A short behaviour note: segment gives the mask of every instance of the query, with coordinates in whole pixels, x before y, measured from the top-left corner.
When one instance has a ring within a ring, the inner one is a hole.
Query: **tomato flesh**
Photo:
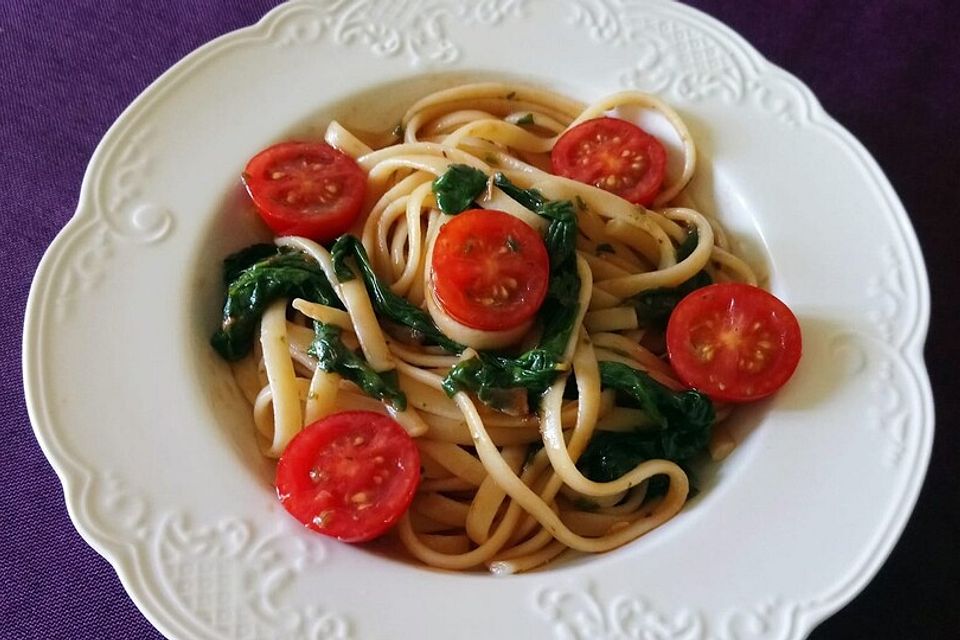
[[[785,384],[793,374],[801,356],[802,342],[799,324],[791,310],[775,296],[757,287],[739,283],[721,283],[698,289],[687,296],[674,308],[668,323],[666,339],[670,361],[677,374],[684,383],[705,393],[715,400],[734,402],[746,402],[768,396]]]
[[[305,428],[291,440],[278,462],[276,474],[276,489],[281,503],[287,511],[310,529],[349,542],[360,542],[373,539],[386,532],[409,507],[420,480],[420,458],[416,443],[398,423],[385,415],[366,411],[350,411],[335,414],[320,420]]]
[[[436,297],[445,312],[462,324],[477,329],[491,331],[514,328],[531,319],[539,309],[547,293],[549,278],[549,259],[544,242],[538,233],[523,221],[502,211],[475,209],[460,213],[441,228],[433,248],[432,267]]]
[[[658,140],[632,123],[616,118],[603,117],[583,122],[564,133],[556,143],[551,153],[551,164],[553,173],[609,191],[635,204],[648,205],[653,202],[663,183],[666,167],[666,151]]]
[[[285,142],[270,147],[257,154],[248,162],[242,177],[247,190],[264,222],[278,235],[300,235],[322,242],[332,240],[348,230],[359,215],[365,197],[366,176],[353,159],[324,142]]]

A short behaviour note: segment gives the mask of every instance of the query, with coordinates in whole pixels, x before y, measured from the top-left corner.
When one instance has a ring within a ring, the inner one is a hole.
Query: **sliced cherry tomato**
[[[502,211],[475,209],[460,213],[441,228],[433,249],[432,266],[436,297],[445,312],[462,324],[476,329],[492,331],[514,328],[533,317],[540,307],[547,293],[549,274],[549,259],[544,242],[538,233],[523,221]]]
[[[801,355],[802,343],[799,323],[789,308],[775,296],[757,287],[738,283],[722,283],[701,288],[686,296],[674,309],[669,320],[666,335],[667,348],[672,366],[684,383],[705,393],[717,401],[746,402],[767,396],[782,387],[795,371]]]
[[[616,118],[603,117],[583,122],[564,133],[556,143],[551,153],[551,163],[553,173],[609,191],[635,204],[650,205],[659,191],[664,179],[666,166],[666,151],[658,140],[632,123]]]
[[[365,197],[366,176],[353,159],[324,142],[285,142],[270,147],[257,154],[248,162],[242,177],[247,190],[263,220],[277,235],[300,235],[322,242],[334,239],[349,229],[359,214]]]
[[[280,459],[276,470],[276,488],[280,501],[287,511],[311,529],[347,542],[360,542],[373,539],[386,532],[409,507],[420,480],[420,459],[418,449],[412,439],[398,423],[384,415],[366,411],[338,412],[305,428],[291,440]]]

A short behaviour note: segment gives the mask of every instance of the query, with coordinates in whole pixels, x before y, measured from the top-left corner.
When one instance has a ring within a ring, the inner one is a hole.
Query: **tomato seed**
[[[702,344],[697,349],[699,358],[703,361],[711,361],[715,354],[715,347],[710,344]]]

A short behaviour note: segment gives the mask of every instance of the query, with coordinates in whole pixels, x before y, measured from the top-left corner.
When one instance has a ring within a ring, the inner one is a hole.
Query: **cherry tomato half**
[[[365,196],[366,176],[353,159],[323,142],[284,142],[270,147],[257,154],[248,162],[242,177],[247,190],[263,220],[277,235],[300,235],[322,242],[332,240],[348,230],[359,215]]]
[[[686,296],[673,310],[668,323],[666,339],[670,361],[677,374],[684,383],[705,393],[715,400],[734,402],[746,402],[767,396],[782,387],[795,371],[801,355],[802,343],[799,323],[790,309],[775,296],[757,287],[738,283],[720,283],[699,289]]]
[[[432,266],[436,297],[445,312],[462,324],[480,330],[495,331],[513,328],[532,318],[540,307],[547,293],[549,277],[549,259],[544,242],[538,233],[523,221],[502,211],[475,209],[460,213],[441,228],[433,249]]]
[[[280,501],[287,511],[312,530],[348,542],[360,542],[373,539],[386,532],[409,507],[420,480],[420,457],[416,443],[397,422],[381,414],[365,411],[350,411],[335,414],[320,420],[305,428],[291,440],[278,462],[276,474],[276,488]]]
[[[650,205],[659,191],[664,179],[666,166],[666,151],[658,140],[632,123],[616,118],[604,117],[585,121],[564,133],[556,143],[551,153],[552,173],[609,191],[635,204]]]

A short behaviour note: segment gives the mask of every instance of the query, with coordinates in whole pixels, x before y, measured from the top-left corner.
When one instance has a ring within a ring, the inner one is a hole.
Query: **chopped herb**
[[[506,95],[506,99],[509,100],[513,100],[516,96],[516,91],[511,91]]]
[[[523,126],[530,125],[534,124],[534,117],[532,113],[527,113],[516,121],[516,125]]]

